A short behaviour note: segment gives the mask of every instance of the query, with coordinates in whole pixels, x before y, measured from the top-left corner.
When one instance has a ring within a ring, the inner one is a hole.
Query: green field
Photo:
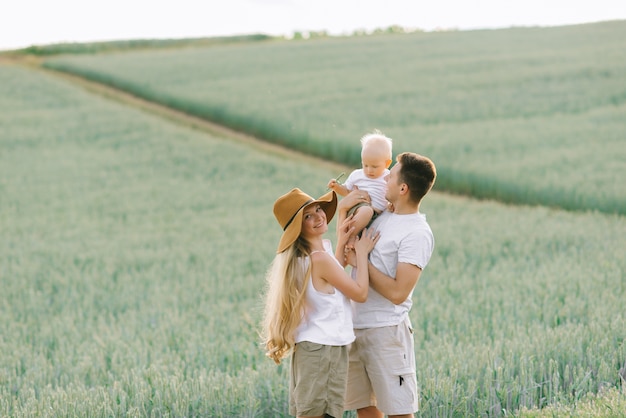
[[[96,417],[264,417],[287,416],[287,369],[264,357],[258,334],[264,276],[281,233],[270,210],[276,197],[297,185],[314,196],[324,193],[327,179],[338,175],[334,166],[276,153],[190,127],[93,94],[53,74],[23,66],[0,64],[0,322],[0,417]],[[626,373],[626,283],[626,218],[618,213],[567,210],[472,199],[434,191],[422,205],[436,237],[436,250],[416,289],[411,317],[414,325],[422,417],[498,416],[626,416],[624,384]],[[99,55],[86,59],[109,72],[132,73],[126,65],[139,61],[135,75],[144,70],[145,88],[153,77],[174,80],[169,63],[197,54],[197,76],[180,72],[178,88],[173,81],[155,84],[187,98],[212,53],[239,55],[253,46],[238,44],[223,48]],[[605,182],[594,176],[596,194],[621,199],[614,176],[624,167],[619,148],[605,155],[607,147],[590,141],[594,153],[613,158],[602,163],[598,156],[586,156],[591,172],[606,175]],[[412,148],[409,129],[431,129],[432,137],[452,145],[452,122],[409,128],[396,120],[381,128],[397,139],[396,151]],[[352,42],[359,45],[386,43],[385,36],[304,43],[266,43],[253,48],[318,48]],[[593,106],[579,115],[603,115],[609,144],[623,122],[623,103],[610,107]],[[348,147],[346,158],[358,157],[358,136],[371,125],[356,126],[347,116],[336,141]],[[272,116],[291,107],[254,106],[254,84],[241,80],[251,91],[249,100],[239,96],[242,113]],[[527,115],[538,131],[581,128],[578,122],[560,124],[558,118]],[[448,161],[431,140],[418,146],[435,159],[441,176],[461,160]],[[509,146],[492,148],[491,161],[516,171]],[[494,131],[515,120],[522,127],[524,118],[498,119],[458,123],[466,129],[474,122]],[[550,151],[532,158],[538,166],[551,167],[564,149],[546,144]],[[528,177],[512,176],[508,185],[530,190],[538,174],[535,168]],[[466,175],[470,180],[495,175],[488,167],[474,166]],[[300,94],[312,115],[302,114],[302,124],[325,106]],[[569,195],[567,187],[543,173],[555,194]],[[584,173],[557,168],[571,181]],[[166,59],[146,72],[145,64],[159,56]],[[229,108],[228,94],[210,99]],[[572,160],[582,157],[577,147],[568,147]],[[326,145],[311,138],[308,146],[325,150]],[[467,41],[491,32],[469,32]],[[208,100],[206,87],[196,86],[200,96]],[[301,90],[316,93],[315,83]],[[414,34],[436,40],[438,34]],[[588,91],[604,91],[602,82]],[[511,36],[524,30],[501,31]],[[444,33],[443,39],[463,33]]]
[[[255,42],[233,45],[49,58],[44,66],[74,73],[128,90],[135,94],[308,153],[355,166],[359,165],[359,136],[377,127],[395,139],[395,151],[417,150],[437,160],[440,173],[436,189],[507,202],[626,214],[626,196],[619,180],[626,177],[626,54],[623,41],[626,37],[626,20],[596,24],[551,28],[528,28],[317,39],[305,42]]]

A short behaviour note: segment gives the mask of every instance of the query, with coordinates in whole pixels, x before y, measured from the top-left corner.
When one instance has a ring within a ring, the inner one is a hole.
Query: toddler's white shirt
[[[384,173],[379,177],[375,179],[371,179],[367,177],[362,169],[357,169],[350,174],[344,185],[350,191],[354,190],[354,186],[357,186],[359,190],[363,190],[367,191],[371,199],[372,207],[376,210],[382,212],[387,208],[387,200],[385,199],[386,187],[385,175],[386,177],[389,173],[389,169],[385,169]]]

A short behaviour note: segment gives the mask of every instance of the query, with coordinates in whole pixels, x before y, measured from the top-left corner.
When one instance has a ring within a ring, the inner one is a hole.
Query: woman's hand
[[[341,211],[341,207],[347,212],[348,209],[360,203],[370,202],[370,197],[367,191],[356,189],[347,194],[345,197],[343,197],[339,203]]]
[[[345,246],[347,243],[350,237],[355,231],[353,215],[349,215],[337,228],[338,242],[337,246]]]
[[[354,246],[357,255],[362,254],[368,255],[372,251],[380,236],[379,232],[371,228],[366,228],[362,231],[360,239],[357,235]]]

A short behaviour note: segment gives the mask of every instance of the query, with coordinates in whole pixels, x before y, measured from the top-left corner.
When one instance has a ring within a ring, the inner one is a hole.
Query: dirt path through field
[[[48,69],[41,66],[42,59],[35,57],[0,57],[0,63],[20,65],[61,78],[90,92],[125,105],[134,107],[163,118],[180,125],[207,133],[217,137],[240,142],[264,152],[295,160],[300,160],[304,163],[314,164],[334,172],[347,172],[352,169],[341,164],[314,157],[277,145],[259,139],[249,135],[183,112],[137,97],[122,90],[89,80],[82,77],[63,72]]]

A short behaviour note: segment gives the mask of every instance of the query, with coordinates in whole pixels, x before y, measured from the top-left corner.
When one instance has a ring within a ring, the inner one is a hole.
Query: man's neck
[[[419,212],[419,204],[415,204],[408,201],[401,200],[394,203],[394,214],[402,215],[411,214],[415,214]]]

